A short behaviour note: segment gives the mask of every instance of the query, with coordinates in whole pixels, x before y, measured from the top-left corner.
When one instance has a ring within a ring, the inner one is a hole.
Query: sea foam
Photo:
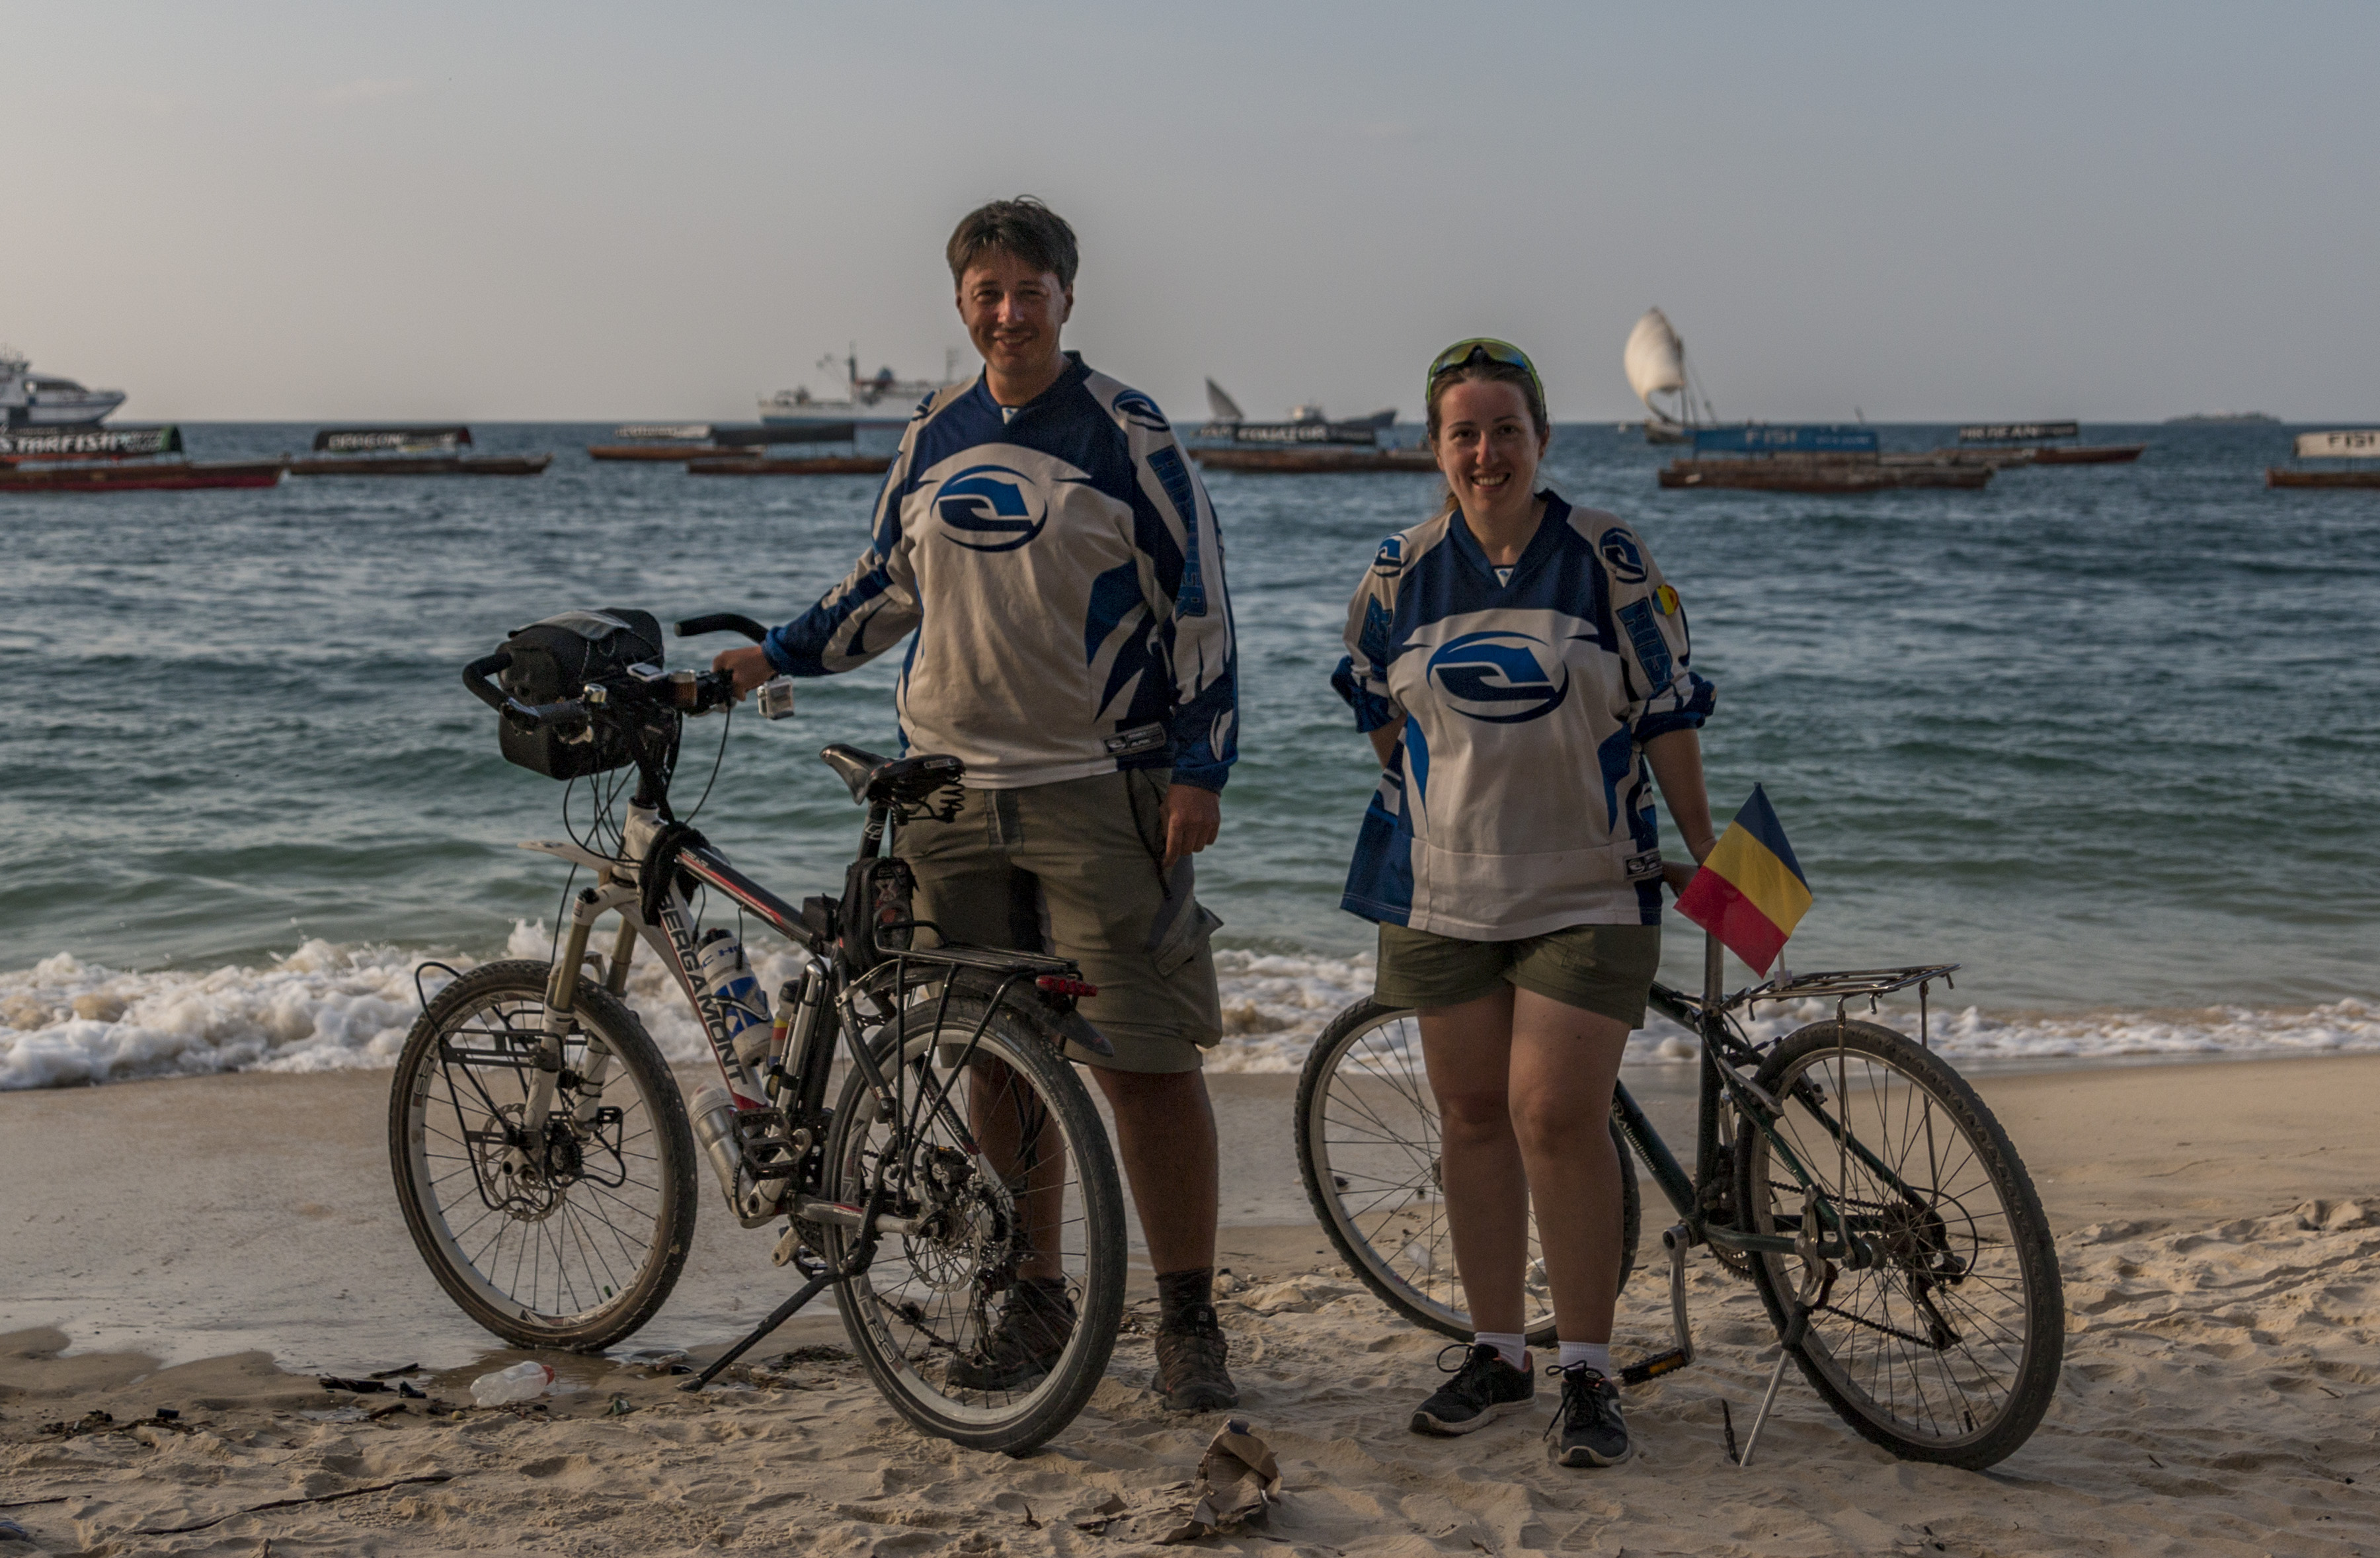
[[[24,970],[0,974],[0,1091],[237,1071],[306,1072],[393,1067],[420,1005],[416,988],[431,996],[473,958],[312,940],[264,966],[126,973],[58,953]],[[2352,998],[2309,1007],[2018,1014],[1936,1007],[1929,1026],[1934,1047],[1955,1058],[1978,1060],[2105,1059],[2156,1055],[2380,1052],[2380,1006]],[[1293,1073],[1336,1014],[1372,990],[1371,957],[1225,950],[1216,953],[1226,1033],[1208,1061],[1217,1071]],[[661,1049],[674,1063],[700,1062],[709,1051],[689,1007],[659,963],[647,955],[632,966],[628,998]],[[1628,1060],[1652,1064],[1690,1062],[1695,1051],[1684,1029],[1656,1015],[1629,1042]],[[1762,1007],[1749,1027],[1755,1040],[1774,1039],[1833,1013],[1824,1002]],[[800,968],[800,954],[756,947],[756,974],[771,992]],[[521,921],[511,934],[504,955],[545,960],[552,945],[549,930]],[[1875,1019],[1914,1033],[1917,1009],[1905,1000]]]

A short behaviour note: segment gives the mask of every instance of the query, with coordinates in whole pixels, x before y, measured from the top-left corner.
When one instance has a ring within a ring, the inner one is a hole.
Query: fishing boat
[[[2314,469],[2295,466],[2267,468],[2267,486],[2275,488],[2380,489],[2380,464],[2360,464],[2356,462],[2380,462],[2380,428],[2307,432],[2297,435],[2293,444],[2293,459],[2342,460],[2342,465]]]
[[[0,469],[0,494],[26,492],[64,492],[81,493],[271,487],[277,484],[285,468],[280,460],[251,462],[198,462],[170,458],[147,464],[123,461],[87,465],[45,463]]]
[[[814,476],[880,474],[890,469],[892,456],[855,455],[784,458],[749,456],[694,459],[685,465],[687,474],[699,476]]]
[[[1285,474],[1313,474],[1436,469],[1435,455],[1426,447],[1390,445],[1382,437],[1395,423],[1395,409],[1384,408],[1353,420],[1332,420],[1319,404],[1305,403],[1293,407],[1285,421],[1248,420],[1234,399],[1210,378],[1206,381],[1210,416],[1187,448],[1193,459],[1212,469]]]
[[[1688,371],[1684,344],[1661,310],[1656,306],[1640,318],[1629,335],[1623,350],[1623,366],[1630,386],[1648,413],[1642,428],[1648,444],[1687,444],[1697,429],[1712,426],[1718,421],[1706,398],[1697,390]],[[1667,406],[1656,402],[1656,396],[1670,397]]]
[[[1322,443],[1305,443],[1274,446],[1254,445],[1190,445],[1188,453],[1204,467],[1212,469],[1280,474],[1326,474],[1401,471],[1434,472],[1439,469],[1434,453],[1426,446],[1386,447]]]
[[[710,424],[629,424],[614,429],[613,438],[627,441],[587,446],[589,458],[604,461],[684,462],[694,459],[760,457],[766,446],[778,444],[846,443],[854,441],[856,430],[853,423],[815,422],[744,427]]]
[[[1993,467],[1980,463],[1957,463],[1918,456],[1880,457],[1876,431],[1863,425],[1755,425],[1699,429],[1693,433],[1694,456],[1674,460],[1658,473],[1659,486],[1668,489],[1854,494],[1909,488],[1982,489],[1990,480]]]
[[[0,429],[97,426],[127,399],[127,393],[116,390],[91,390],[72,379],[33,372],[25,355],[0,346]]]
[[[311,448],[319,457],[289,460],[287,468],[292,475],[342,477],[451,475],[485,476],[536,476],[552,461],[550,453],[521,456],[462,455],[460,449],[474,444],[468,426],[450,425],[420,427],[368,427],[322,429],[316,433]]]
[[[1937,453],[1998,465],[2028,464],[2040,465],[2129,463],[2138,460],[2147,446],[2143,444],[2082,445],[2078,422],[2065,421],[1968,425],[1958,430],[1959,450]]]
[[[882,367],[870,378],[860,377],[855,346],[840,362],[831,353],[819,360],[820,369],[843,368],[846,388],[842,399],[814,397],[806,385],[759,396],[758,405],[761,422],[774,426],[819,422],[853,424],[863,429],[904,428],[923,398],[962,382],[954,372],[960,353],[955,349],[947,350],[943,377],[939,381],[902,379],[889,367]]]

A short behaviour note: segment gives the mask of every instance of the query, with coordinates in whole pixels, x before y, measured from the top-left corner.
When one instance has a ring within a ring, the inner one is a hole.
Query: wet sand
[[[1051,1445],[1023,1460],[976,1455],[912,1435],[844,1360],[800,1360],[695,1399],[610,1361],[552,1356],[566,1389],[540,1412],[361,1417],[386,1398],[328,1396],[310,1376],[425,1364],[431,1394],[464,1402],[471,1376],[511,1358],[455,1311],[420,1265],[393,1202],[384,1148],[387,1073],[226,1077],[0,1097],[0,1514],[30,1535],[0,1556],[53,1552],[350,1553],[750,1552],[1102,1553],[1137,1551],[1183,1495],[1217,1418],[1168,1418],[1145,1389],[1151,1355],[1139,1327],[1124,1337],[1092,1407]],[[1402,1427],[1441,1344],[1400,1323],[1336,1268],[1305,1210],[1288,1141],[1289,1077],[1216,1077],[1227,1164],[1224,1251],[1241,1287],[1224,1307],[1247,1419],[1279,1451],[1289,1490],[1263,1529],[1208,1545],[1312,1552],[2380,1552],[2380,1056],[2070,1070],[1976,1078],[2034,1173],[2058,1233],[2070,1308],[2067,1374],[2048,1419],[2028,1446],[1986,1474],[1902,1465],[1850,1433],[1795,1380],[1754,1468],[1721,1458],[1719,1401],[1745,1425],[1774,1350],[1755,1296],[1697,1257],[1692,1281],[1698,1366],[1628,1394],[1639,1458],[1608,1473],[1554,1469],[1537,1442],[1547,1408],[1456,1442],[1415,1440]],[[766,1234],[737,1229],[706,1201],[686,1280],[635,1345],[716,1351],[782,1296]],[[1682,1146],[1692,1073],[1678,1066],[1629,1078]],[[1620,1342],[1664,1345],[1665,1295],[1641,1275],[1623,1298]],[[829,1306],[759,1347],[759,1360],[842,1341]],[[176,1422],[67,1437],[43,1429],[101,1409],[123,1424],[174,1407]],[[243,1514],[262,1502],[370,1489],[407,1477],[433,1478],[330,1502]]]

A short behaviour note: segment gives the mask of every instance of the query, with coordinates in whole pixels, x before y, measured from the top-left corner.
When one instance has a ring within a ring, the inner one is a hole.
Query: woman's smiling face
[[[1468,514],[1500,513],[1534,496],[1536,471],[1546,444],[1534,427],[1524,392],[1513,383],[1475,379],[1448,385],[1439,399],[1439,425],[1435,445],[1439,468],[1451,490]]]

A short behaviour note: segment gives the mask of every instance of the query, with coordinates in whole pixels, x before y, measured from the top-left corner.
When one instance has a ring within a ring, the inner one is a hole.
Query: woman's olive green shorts
[[[1609,924],[1580,925],[1513,941],[1469,941],[1380,923],[1375,1000],[1391,1008],[1455,1006],[1489,994],[1504,983],[1628,1024],[1632,1029],[1643,1025],[1648,990],[1660,964],[1659,926]]]

